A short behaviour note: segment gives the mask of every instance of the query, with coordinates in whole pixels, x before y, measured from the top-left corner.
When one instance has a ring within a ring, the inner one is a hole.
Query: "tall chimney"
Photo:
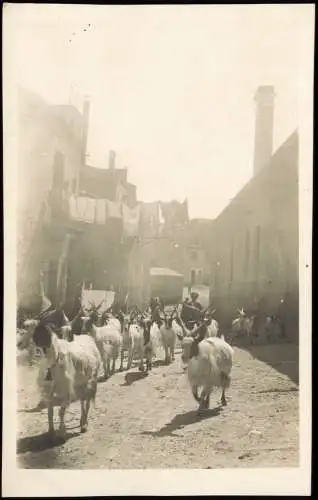
[[[115,170],[115,164],[116,154],[112,149],[109,153],[109,169],[111,170]]]
[[[87,145],[88,133],[89,120],[90,108],[90,100],[86,97],[84,98],[83,111],[82,113],[83,117],[82,142],[81,149],[80,165],[77,171],[76,179],[75,194],[77,196],[79,195],[80,187],[81,169],[85,166],[86,162]]]
[[[87,150],[88,129],[89,123],[90,106],[90,102],[87,97],[86,99],[85,97],[83,108],[83,141],[82,145],[83,149],[83,162],[85,165],[85,157]]]
[[[260,172],[270,161],[273,149],[273,129],[274,107],[274,98],[275,96],[274,87],[270,85],[258,87],[254,99],[256,103],[255,141],[254,146],[254,175]]]

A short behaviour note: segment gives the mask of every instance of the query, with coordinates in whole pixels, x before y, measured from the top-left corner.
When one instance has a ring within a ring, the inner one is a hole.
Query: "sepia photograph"
[[[311,237],[312,228],[314,4],[204,5],[87,5],[3,4],[4,235],[4,397],[3,485],[6,496],[102,494],[297,494],[310,495],[311,425]]]

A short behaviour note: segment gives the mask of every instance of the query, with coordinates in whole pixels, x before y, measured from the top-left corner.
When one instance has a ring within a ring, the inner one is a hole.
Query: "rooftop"
[[[183,277],[183,275],[178,273],[175,271],[171,269],[167,268],[156,267],[152,267],[150,270],[150,275],[153,276],[170,276]]]

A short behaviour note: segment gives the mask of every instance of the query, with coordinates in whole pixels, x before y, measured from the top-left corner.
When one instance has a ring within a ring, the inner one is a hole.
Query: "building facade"
[[[57,263],[61,249],[64,244],[59,241],[64,238],[60,233],[58,223],[51,227],[52,216],[56,221],[65,206],[65,201],[69,193],[77,189],[78,177],[83,151],[83,137],[86,125],[84,116],[73,106],[52,106],[35,94],[27,90],[20,88],[18,98],[18,129],[17,202],[17,280],[18,302],[24,304],[29,302],[37,289],[40,269],[44,271],[45,292],[49,294],[53,292],[51,285],[53,274],[57,272]]]
[[[273,155],[269,164],[258,172],[216,219],[213,225],[210,250],[211,268],[212,266],[211,281],[212,295],[221,315],[227,316],[238,307],[252,308],[255,300],[262,300],[264,311],[275,314],[281,298],[285,297],[286,306],[289,310],[289,316],[296,326],[298,319],[298,134],[296,130]]]

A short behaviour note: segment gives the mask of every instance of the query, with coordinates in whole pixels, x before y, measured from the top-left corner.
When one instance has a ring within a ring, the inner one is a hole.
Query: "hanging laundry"
[[[165,222],[165,217],[164,219],[161,207],[161,203],[159,201],[158,203],[158,212],[159,222],[160,224],[164,224]]]
[[[99,311],[101,312],[105,311],[106,307],[104,306],[106,306],[105,301],[106,303],[106,292],[103,290],[94,290],[91,288],[87,289],[82,290],[82,294],[81,301],[82,307],[90,308],[92,303],[96,306],[100,305],[100,307]]]
[[[95,221],[98,224],[105,224],[106,218],[106,204],[104,199],[97,199],[96,202]]]
[[[84,218],[85,222],[92,223],[94,222],[95,218],[96,200],[93,198],[86,198],[85,216]]]
[[[158,233],[161,234],[165,226],[165,217],[164,219],[161,207],[161,203],[159,201],[158,203],[159,225],[158,229]]]
[[[119,203],[108,200],[105,200],[106,204],[106,217],[109,218],[122,218],[121,204]]]
[[[133,208],[131,208],[124,204],[123,207],[123,227],[124,231],[127,236],[137,236],[138,232],[139,232],[140,216],[140,205],[138,204]]]
[[[158,223],[159,219],[158,214],[158,202],[151,202],[149,203],[143,203],[141,207],[141,218],[142,222],[143,232],[148,235],[155,235],[157,231]]]
[[[125,202],[127,198],[127,191],[124,186],[120,183],[119,183],[116,190],[116,202],[119,203]]]
[[[84,221],[85,217],[86,206],[86,202],[87,198],[85,197],[78,197],[76,201],[77,202],[76,213],[76,217],[74,217],[78,220]]]

